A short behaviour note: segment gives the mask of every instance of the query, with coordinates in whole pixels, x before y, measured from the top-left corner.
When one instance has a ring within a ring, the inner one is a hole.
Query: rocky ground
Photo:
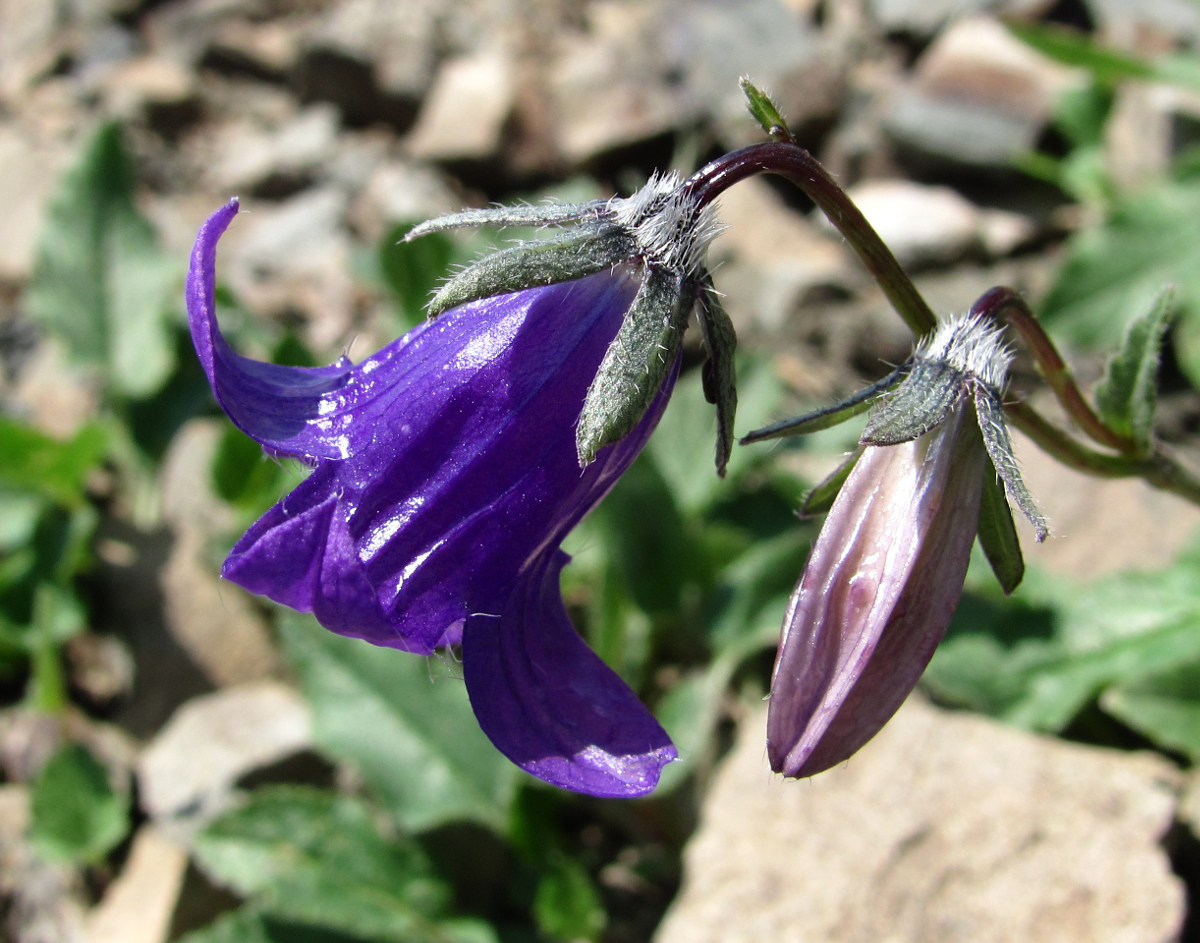
[[[1011,169],[1017,155],[1056,141],[1050,124],[1058,99],[1079,77],[1014,39],[999,18],[1072,24],[1121,49],[1149,55],[1200,40],[1200,8],[1186,0],[825,0],[0,0],[0,408],[66,436],[94,407],[93,389],[32,326],[22,304],[50,194],[100,123],[120,120],[137,166],[139,201],[172,253],[184,260],[200,221],[233,194],[242,198],[243,216],[222,246],[223,275],[248,311],[295,326],[311,348],[333,357],[349,345],[367,351],[389,331],[381,289],[359,275],[361,260],[393,226],[470,205],[563,192],[592,195],[627,192],[657,168],[693,169],[706,159],[762,137],[744,109],[736,79],[744,73],[775,94],[798,136],[845,185],[939,311],[961,310],[992,284],[1009,284],[1038,299],[1080,214],[1059,192]],[[747,734],[715,782],[687,860],[683,891],[658,940],[1182,940],[1187,896],[1162,841],[1200,823],[1195,789],[1170,763],[1049,742],[915,704],[862,762],[798,788],[769,781],[759,741]],[[278,658],[258,611],[216,582],[206,541],[222,528],[196,479],[199,457],[212,454],[214,428],[197,426],[179,439],[166,462],[164,525],[152,541],[105,533],[103,563],[119,587],[143,587],[115,601],[110,619],[129,623],[129,651],[79,654],[120,692],[114,715],[146,818],[118,876],[73,918],[78,940],[160,943],[179,920],[187,857],[153,822],[250,772],[301,752],[311,737],[303,704],[277,677]],[[835,232],[788,189],[758,179],[724,197],[715,276],[746,347],[768,351],[799,400],[825,399],[858,387],[880,361],[902,361],[910,338]],[[1182,545],[1197,518],[1141,488],[1102,492],[1083,478],[1063,479],[1031,457],[1031,479],[1069,536],[1037,559],[1064,572],[1093,573]],[[1166,167],[1180,129],[1200,116],[1196,100],[1133,84],[1122,88],[1106,151],[1115,178],[1132,184]],[[23,813],[17,787],[0,789],[0,888],[11,893]],[[1141,502],[1148,532],[1111,534],[1089,511],[1096,501]],[[0,756],[9,770],[36,735],[11,718],[0,730]],[[935,725],[944,724],[962,751],[926,748]],[[880,811],[914,799],[903,816],[880,824]],[[912,781],[887,783],[887,770],[910,764]],[[821,884],[800,906],[793,889]],[[874,905],[902,915],[882,925]],[[745,417],[740,432],[775,417]]]

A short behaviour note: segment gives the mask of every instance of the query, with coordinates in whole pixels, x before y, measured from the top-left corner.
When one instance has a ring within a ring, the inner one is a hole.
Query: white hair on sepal
[[[1004,338],[1003,327],[984,315],[967,313],[952,316],[940,323],[932,335],[921,341],[915,353],[915,358],[945,364],[961,373],[974,377],[996,393],[1001,393],[1015,352]]]
[[[724,228],[718,219],[715,204],[700,205],[699,201],[685,190],[678,174],[669,172],[652,176],[648,183],[629,197],[615,199],[609,204],[614,219],[632,233],[639,249],[645,257],[661,264],[672,271],[695,277],[703,266],[707,250],[711,242]]]

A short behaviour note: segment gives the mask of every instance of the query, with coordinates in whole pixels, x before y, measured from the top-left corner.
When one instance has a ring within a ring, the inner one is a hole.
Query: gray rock
[[[696,121],[702,109],[678,83],[673,62],[663,55],[663,36],[656,8],[648,2],[595,2],[588,7],[589,32],[565,35],[546,74],[558,150],[569,164],[583,163],[609,152],[659,136]]]
[[[142,808],[153,818],[172,829],[171,819],[186,819],[189,825],[198,824],[224,807],[238,778],[311,747],[311,719],[307,705],[295,691],[277,682],[263,680],[194,698],[182,706],[147,746],[138,762],[137,775]]]
[[[778,779],[767,769],[763,747],[764,711],[746,718],[735,749],[717,775],[705,803],[701,827],[686,850],[684,886],[656,936],[656,943],[759,943],[764,940],[944,943],[1014,943],[1040,939],[1057,943],[1167,943],[1178,938],[1184,918],[1184,891],[1160,843],[1174,816],[1178,775],[1170,764],[1155,755],[1123,753],[1076,745],[1011,729],[975,715],[943,713],[913,697],[874,741],[844,765],[802,783]]]
[[[1016,39],[995,20],[979,17],[958,21],[941,34],[919,59],[908,82],[896,92],[885,119],[886,128],[897,143],[915,153],[943,161],[1000,169],[1008,167],[1015,156],[1031,149],[1047,123],[1058,98],[1074,80],[1071,71],[1044,58]]]
[[[47,204],[61,174],[70,161],[71,151],[65,146],[41,142],[16,123],[0,125],[0,216],[5,222],[0,228],[0,281],[24,282],[30,274]]]
[[[415,158],[432,161],[453,160],[480,160],[499,153],[502,133],[515,108],[517,88],[515,68],[509,56],[500,50],[486,50],[474,55],[459,57],[443,63],[408,141],[409,150]]]
[[[903,265],[912,268],[955,263],[969,254],[1003,255],[1031,237],[1036,232],[1033,222],[1014,213],[982,210],[950,187],[925,185],[905,180],[867,180],[850,188],[847,193]]]
[[[248,194],[274,195],[283,192],[293,192],[313,180],[330,161],[335,151],[340,124],[337,109],[332,105],[324,103],[307,106],[274,127],[248,120],[226,122],[217,129],[210,175],[213,187],[220,191]]]

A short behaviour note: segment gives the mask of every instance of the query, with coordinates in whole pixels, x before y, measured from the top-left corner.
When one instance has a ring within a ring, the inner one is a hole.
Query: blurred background
[[[851,193],[939,313],[964,310],[993,284],[1022,290],[1088,387],[1132,320],[1172,283],[1178,308],[1159,375],[1158,434],[1189,462],[1200,430],[1200,4],[1175,0],[0,0],[0,920],[13,943],[349,943],[365,941],[1064,941],[1200,940],[1200,551],[1196,508],[1133,481],[1085,479],[1017,440],[1027,477],[1057,536],[1027,550],[1027,583],[1005,600],[981,564],[920,692],[856,759],[807,783],[774,780],[764,755],[764,698],[783,611],[817,527],[794,511],[857,438],[854,427],[736,452],[725,482],[711,472],[714,420],[699,387],[699,339],[689,336],[685,376],[647,453],[570,540],[564,587],[576,626],[654,709],[682,752],[653,797],[628,803],[559,793],[512,768],[478,732],[453,654],[426,660],[342,639],[217,579],[227,549],[304,471],[268,460],[218,413],[185,331],[182,279],[197,226],[232,195],[244,209],[220,247],[221,325],[243,354],[304,365],[366,356],[420,320],[425,299],[445,273],[511,233],[397,242],[413,222],[463,207],[513,200],[582,200],[632,192],[656,169],[688,173],[727,150],[763,139],[740,98],[740,74],[773,93],[796,133]],[[728,192],[711,258],[743,351],[738,433],[848,394],[907,357],[913,340],[837,234],[789,184],[756,178]],[[1012,388],[1037,403],[1049,402],[1030,363],[1019,358]]]

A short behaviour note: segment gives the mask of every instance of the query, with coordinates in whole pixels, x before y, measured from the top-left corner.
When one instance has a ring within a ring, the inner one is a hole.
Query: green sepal
[[[1023,579],[1025,566],[1019,540],[1003,483],[989,460],[984,469],[978,535],[981,547],[1004,593],[1011,594]]]
[[[913,441],[941,424],[964,396],[963,374],[946,363],[918,358],[912,362],[907,376],[892,394],[879,400],[872,408],[860,440],[864,444],[887,446]]]
[[[774,139],[792,142],[794,137],[775,102],[767,94],[752,83],[747,76],[739,78],[739,84],[747,100],[747,106],[751,114],[767,134]]]
[[[804,498],[798,512],[799,517],[811,517],[829,511],[841,488],[863,453],[861,446],[849,454],[835,470],[812,489]]]
[[[464,303],[516,291],[579,279],[607,269],[636,255],[636,246],[630,234],[615,225],[568,231],[548,240],[524,243],[497,251],[472,264],[445,283],[429,302],[428,310],[431,318]]]
[[[1173,288],[1165,287],[1157,296],[1149,312],[1130,323],[1118,351],[1107,364],[1104,377],[1095,391],[1096,406],[1100,416],[1112,430],[1134,441],[1141,454],[1147,454],[1151,447],[1151,435],[1157,399],[1157,376],[1165,335],[1173,316]]]
[[[975,389],[974,402],[978,423],[990,461],[1011,503],[1015,504],[1034,528],[1037,541],[1042,542],[1049,534],[1049,526],[1024,482],[1017,464],[1005,421],[1003,404],[999,396],[979,383]]]
[[[598,218],[608,208],[605,200],[578,204],[560,204],[550,203],[535,205],[530,204],[465,210],[428,220],[415,225],[403,238],[407,242],[434,232],[442,232],[454,229],[484,226],[510,227],[517,226],[566,225],[586,221],[589,217]]]
[[[739,444],[745,445],[776,438],[814,433],[835,426],[868,410],[878,396],[895,386],[905,375],[907,367],[900,367],[882,379],[835,404],[755,430],[739,439]]]
[[[577,455],[581,467],[587,467],[601,448],[621,439],[636,426],[658,394],[675,360],[688,319],[697,297],[698,281],[682,273],[648,264],[638,291],[617,335],[611,343],[587,392],[576,430]]]
[[[715,459],[718,476],[724,477],[733,445],[737,398],[735,354],[737,339],[734,327],[716,292],[709,273],[702,277],[697,306],[699,326],[708,355],[701,372],[702,384],[706,400],[717,408],[717,436]]]

